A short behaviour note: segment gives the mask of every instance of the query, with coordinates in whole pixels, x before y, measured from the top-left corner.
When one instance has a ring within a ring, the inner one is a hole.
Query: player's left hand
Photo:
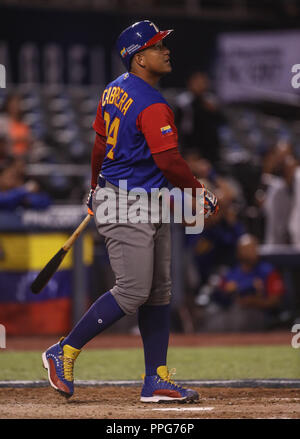
[[[89,192],[88,197],[86,203],[86,204],[88,208],[88,212],[90,215],[94,215],[92,205],[93,196],[94,192],[94,189],[91,188]]]
[[[218,199],[217,198],[212,192],[205,188],[204,191],[204,217],[206,218],[217,213],[219,209]]]

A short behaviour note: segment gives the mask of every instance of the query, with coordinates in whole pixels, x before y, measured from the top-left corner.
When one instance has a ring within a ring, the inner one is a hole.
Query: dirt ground
[[[196,388],[201,396],[199,402],[190,404],[147,404],[139,402],[140,392],[140,387],[130,387],[103,386],[99,387],[77,387],[74,395],[71,399],[67,400],[50,387],[32,388],[0,388],[0,419],[135,419],[250,419],[289,418],[300,419],[300,389],[281,388],[277,389],[265,388],[214,388],[210,387]],[[290,344],[291,334],[287,331],[265,333],[219,334],[172,334],[170,338],[170,346],[221,346]],[[108,334],[97,337],[88,344],[86,348],[94,349],[98,348],[137,347],[142,348],[141,336]],[[7,337],[7,350],[42,350],[56,342],[59,337]]]
[[[199,402],[188,404],[148,404],[139,402],[140,388],[134,387],[124,387],[107,386],[103,387],[78,387],[75,391],[73,397],[67,400],[51,388],[0,388],[0,419],[18,418],[37,419],[169,419],[256,419],[260,418],[267,419],[300,418],[300,389],[256,389],[248,388],[242,389],[230,388],[196,388],[201,396]]]

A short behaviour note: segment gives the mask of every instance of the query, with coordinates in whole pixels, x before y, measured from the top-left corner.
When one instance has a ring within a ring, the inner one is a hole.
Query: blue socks
[[[88,310],[61,344],[63,345],[67,344],[77,349],[81,349],[86,343],[110,326],[115,322],[125,315],[113,296],[110,292],[106,292],[104,295],[100,296]]]
[[[138,323],[144,346],[145,370],[147,376],[151,376],[156,375],[157,367],[167,364],[167,353],[169,340],[170,316],[170,304],[166,305],[156,306],[148,305],[144,305],[139,308],[138,315]]]
[[[157,371],[157,367],[167,364],[167,355],[169,339],[170,317],[170,304],[158,306],[146,305],[141,306],[138,311],[138,322],[144,348],[145,367],[146,375],[151,376],[156,375]],[[109,291],[95,301],[69,334],[62,342],[62,346],[67,344],[77,349],[81,349],[85,344],[125,315],[113,296]]]

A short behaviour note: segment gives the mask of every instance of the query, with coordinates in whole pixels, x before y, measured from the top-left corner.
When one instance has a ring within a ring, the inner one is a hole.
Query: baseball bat
[[[31,285],[31,291],[35,294],[39,294],[46,285],[50,279],[56,271],[66,255],[76,240],[84,229],[85,229],[91,218],[89,213],[64,244],[62,247],[52,258],[41,271]]]

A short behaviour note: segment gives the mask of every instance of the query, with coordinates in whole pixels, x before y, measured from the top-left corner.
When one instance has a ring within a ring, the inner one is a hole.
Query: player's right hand
[[[216,196],[210,191],[208,189],[204,188],[204,217],[206,218],[217,213],[219,209],[218,200]]]
[[[89,192],[88,197],[86,203],[86,204],[88,208],[88,212],[90,215],[94,215],[92,205],[93,196],[94,192],[94,189],[91,188]]]

